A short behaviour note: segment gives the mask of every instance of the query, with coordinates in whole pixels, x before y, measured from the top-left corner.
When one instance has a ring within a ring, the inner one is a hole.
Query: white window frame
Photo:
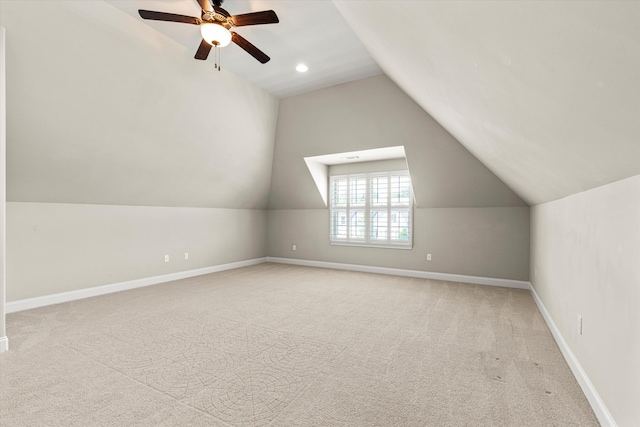
[[[413,237],[413,212],[414,198],[408,170],[382,172],[345,174],[329,176],[329,237],[331,245],[375,247],[403,249],[412,249]],[[386,205],[371,205],[371,182],[372,178],[384,176],[388,177],[400,175],[409,177],[409,203],[391,203],[391,185],[389,180]],[[391,239],[391,223],[392,211],[398,209],[408,211],[409,234],[408,240]],[[371,239],[371,210],[387,210],[387,239]],[[366,195],[364,204],[353,206],[350,197],[351,180],[366,178]],[[351,237],[352,231],[352,226],[350,222],[352,210],[364,210],[365,216],[365,229],[364,238]],[[346,179],[347,199],[346,204],[335,206],[334,189],[334,181]],[[346,237],[342,238],[334,236],[334,213],[338,211],[346,213]]]

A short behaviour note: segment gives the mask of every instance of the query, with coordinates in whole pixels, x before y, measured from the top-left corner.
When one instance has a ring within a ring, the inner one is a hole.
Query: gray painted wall
[[[261,210],[125,206],[10,202],[7,211],[7,283],[7,301],[11,301],[92,287],[262,257],[266,255],[266,212]],[[170,254],[170,263],[164,263],[164,254]],[[189,260],[184,260],[184,252],[189,252]]]
[[[0,27],[0,340],[6,337],[5,318],[6,282],[6,251],[6,158],[6,106],[5,63],[5,28]]]
[[[500,208],[454,208],[414,209],[414,245],[412,250],[375,248],[329,245],[329,210],[323,209],[268,210],[268,256],[414,270],[527,281],[529,276],[529,207],[504,207]],[[426,253],[432,253],[432,261],[426,261]],[[292,252],[292,244],[297,244],[297,250]]]
[[[472,207],[527,206],[522,200],[463,147],[421,108],[385,76],[381,75],[335,86],[280,101],[269,203],[269,209],[323,208],[324,204],[303,159],[303,157],[404,145],[418,207]]]
[[[640,419],[638,400],[640,393],[640,249],[640,175],[531,208],[531,282],[572,351],[577,358],[619,426],[637,426]],[[576,327],[578,314],[583,317],[583,335],[579,335]]]
[[[9,204],[7,222],[7,296],[10,301],[266,256],[266,205],[269,191],[278,99],[226,71],[214,71],[213,62],[193,60],[194,50],[186,48],[103,1],[2,1],[0,23],[7,28],[7,188]],[[164,253],[171,255],[169,264],[163,262]],[[191,259],[184,262],[183,253],[189,251]]]
[[[529,280],[529,209],[523,201],[477,160],[391,81],[384,76],[377,76],[298,96],[280,101],[279,119],[277,128],[268,218],[268,256],[371,265],[437,272],[519,280]],[[393,146],[404,145],[418,208],[414,212],[414,248],[410,250],[331,246],[329,242],[329,214],[302,157]],[[432,262],[426,261],[426,253],[432,253]],[[297,244],[298,251],[291,251],[291,244]]]

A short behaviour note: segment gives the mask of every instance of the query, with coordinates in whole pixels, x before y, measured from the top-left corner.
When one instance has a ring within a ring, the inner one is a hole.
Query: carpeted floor
[[[260,265],[12,314],[7,317],[10,352],[0,354],[0,426],[265,426],[595,426],[597,421],[528,291],[447,282],[272,264]]]

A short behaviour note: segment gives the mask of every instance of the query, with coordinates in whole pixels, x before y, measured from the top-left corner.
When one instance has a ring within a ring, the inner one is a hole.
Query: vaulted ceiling
[[[193,54],[183,46],[102,1],[0,1],[0,24],[6,28],[7,123],[7,200],[13,202],[42,202],[92,204],[262,209],[267,205],[278,104],[278,99],[227,70],[214,71],[212,64],[190,58]]]
[[[499,178],[529,204],[538,204],[640,174],[640,1],[508,1],[228,0],[224,7],[234,14],[266,9],[277,10],[281,24],[241,28],[237,31],[270,55],[273,61],[263,66],[235,45],[223,51],[223,72],[214,74],[213,63],[192,60],[201,36],[188,25],[143,21],[135,12],[140,8],[199,16],[196,0],[143,0],[94,2],[20,1],[0,0],[0,23],[7,28],[7,58],[9,193],[11,200],[191,206],[265,207],[269,184],[266,180],[259,191],[247,193],[253,182],[269,172],[279,99],[383,72]],[[297,62],[307,62],[311,70],[302,76],[293,70]],[[243,171],[233,179],[226,171]],[[236,201],[237,194],[247,194],[246,200]],[[46,35],[32,31],[37,26]]]
[[[333,1],[249,0],[228,0],[224,6],[233,13],[269,9],[276,10],[282,21],[276,26],[241,27],[237,30],[272,55],[275,60],[263,67],[236,47],[223,53],[231,71],[277,96],[284,97],[378,73],[378,67],[492,171],[531,205],[550,201],[640,173],[640,1],[400,1],[337,0]],[[198,10],[194,0],[140,0],[127,2],[106,0],[135,18],[138,7],[192,14]],[[200,35],[172,23],[148,22],[151,26],[194,50]],[[312,70],[304,77],[292,70],[297,62],[308,62]]]
[[[334,3],[386,74],[483,163],[530,204],[542,203],[635,175],[640,174],[640,1],[366,1],[348,0]]]

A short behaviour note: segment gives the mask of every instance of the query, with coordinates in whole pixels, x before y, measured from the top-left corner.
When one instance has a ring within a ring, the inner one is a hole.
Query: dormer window
[[[409,171],[398,171],[354,174],[330,176],[329,194],[330,208],[330,240],[332,244],[402,248],[412,248],[412,223],[413,197]]]

